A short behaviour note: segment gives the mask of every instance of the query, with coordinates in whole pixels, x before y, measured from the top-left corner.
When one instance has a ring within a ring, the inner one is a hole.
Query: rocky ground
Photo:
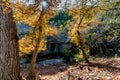
[[[75,63],[76,62],[72,63],[61,63],[61,62],[57,64],[49,65],[42,65],[39,63],[36,64],[37,71],[39,75],[42,79],[43,80],[120,80],[120,58],[92,58],[90,59],[91,63],[87,64],[83,63],[85,62]],[[21,65],[21,74],[23,77],[27,77],[26,76],[28,72],[27,67],[28,69],[29,64],[24,64],[26,65]]]

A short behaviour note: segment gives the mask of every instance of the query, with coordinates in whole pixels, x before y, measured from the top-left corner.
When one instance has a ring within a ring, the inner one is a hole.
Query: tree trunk
[[[38,50],[41,39],[41,35],[42,29],[41,21],[43,16],[43,11],[39,17],[38,22],[39,23],[35,26],[38,27],[38,32],[39,30],[38,34],[39,34],[36,41],[36,45],[34,50],[31,62],[28,75],[27,78],[27,80],[40,80],[40,78],[38,78],[38,74],[36,74],[35,65],[37,57],[39,51]]]
[[[19,61],[18,46],[18,39],[16,25],[14,21],[13,22],[12,11],[9,12],[5,14],[3,14],[3,11],[4,7],[0,5],[0,80],[20,80],[20,72]]]
[[[85,63],[89,63],[89,61],[85,52],[84,49],[80,49],[82,50],[82,56],[85,62]]]
[[[78,36],[79,42],[79,46],[78,44],[79,50],[82,50],[82,57],[85,62],[85,63],[89,63],[89,61],[85,51],[85,46],[84,48],[85,44],[83,41],[83,37],[82,37],[80,32],[77,30],[77,34],[80,36]]]
[[[40,25],[39,27],[39,33],[38,38],[36,42],[35,50],[34,50],[31,62],[29,70],[29,73],[27,77],[27,80],[38,80],[38,75],[36,73],[35,69],[35,65],[38,53],[38,50],[41,38],[41,33],[42,31]]]

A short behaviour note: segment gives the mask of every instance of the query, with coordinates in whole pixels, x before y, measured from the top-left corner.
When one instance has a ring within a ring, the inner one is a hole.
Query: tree
[[[25,52],[24,51],[28,53],[31,52],[33,52],[33,54],[30,67],[29,70],[28,77],[27,75],[27,80],[39,80],[36,78],[38,78],[36,73],[35,66],[37,56],[40,51],[41,53],[41,51],[46,49],[46,39],[45,41],[46,36],[56,34],[56,31],[49,27],[48,24],[49,20],[51,16],[50,13],[52,12],[48,9],[50,8],[46,5],[47,3],[39,1],[39,0],[38,1],[36,0],[35,3],[36,4],[31,5],[31,6],[20,3],[19,2],[14,4],[14,2],[12,6],[14,6],[14,12],[15,10],[14,17],[15,19],[20,22],[24,22],[26,24],[30,25],[32,28],[32,32],[31,30],[30,34],[27,35],[20,40],[19,41],[21,42],[22,40],[22,44],[20,43],[20,48],[21,52]],[[26,41],[26,38],[28,40],[27,43],[28,41],[27,45],[25,39]],[[29,48],[26,50],[22,48],[26,48],[24,47]],[[50,1],[49,4],[51,3]],[[41,5],[42,3],[42,7]],[[44,7],[45,6],[47,7]]]
[[[43,24],[42,21],[41,21],[43,18],[44,14],[42,11],[41,14],[39,17],[38,21],[40,21],[42,22],[38,22],[38,25],[35,26],[38,28],[38,38],[37,36],[35,47],[33,52],[33,56],[31,62],[30,68],[29,69],[29,73],[27,77],[27,80],[38,80],[37,77],[38,79],[35,69],[35,65],[37,56],[39,52],[39,48],[43,37],[42,34],[42,32],[44,32],[43,26],[44,27],[42,24]],[[40,51],[41,51],[41,50],[40,49]]]
[[[7,7],[2,5],[2,1],[0,0],[0,80],[20,80],[20,71],[19,58],[18,43],[18,39],[16,25],[14,21],[12,16],[13,14],[12,15],[12,10],[10,10],[5,13],[4,12],[3,10],[7,8]]]
[[[72,29],[69,33],[71,37],[71,41],[75,43],[79,48],[80,51],[82,51],[82,55],[85,62],[89,62],[87,57],[85,49],[86,50],[88,48],[86,44],[86,40],[83,35],[82,32],[85,30],[89,29],[92,23],[93,24],[94,22],[94,25],[99,23],[95,23],[97,22],[97,18],[96,17],[98,13],[98,11],[100,12],[104,10],[105,11],[110,7],[111,7],[113,3],[112,1],[102,0],[76,0],[76,5],[69,9],[70,8],[64,8],[67,10],[71,13],[74,14],[74,19],[75,23],[74,21],[75,24]]]

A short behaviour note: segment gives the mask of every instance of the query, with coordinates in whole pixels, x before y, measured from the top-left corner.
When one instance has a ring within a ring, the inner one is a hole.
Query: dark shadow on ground
[[[115,73],[120,72],[120,66],[117,67],[112,65],[115,64],[113,62],[115,61],[113,60],[114,61],[109,61],[105,63],[99,63],[95,62],[97,63],[93,62],[92,62],[84,64],[79,63],[79,64],[80,69],[84,69],[82,68],[86,66],[91,67],[97,67],[105,70],[110,72]]]

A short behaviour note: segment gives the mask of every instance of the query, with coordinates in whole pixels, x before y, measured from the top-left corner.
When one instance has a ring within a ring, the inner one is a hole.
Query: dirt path
[[[110,58],[112,59],[104,58],[94,58],[89,60],[93,63],[88,64],[82,63],[82,62],[78,64],[79,63],[73,63],[63,64],[59,64],[51,66],[39,66],[41,65],[37,66],[38,75],[39,74],[41,78],[42,76],[42,80],[120,80],[120,58]],[[21,69],[21,76],[22,74],[25,78],[27,74],[27,70],[25,69]]]

